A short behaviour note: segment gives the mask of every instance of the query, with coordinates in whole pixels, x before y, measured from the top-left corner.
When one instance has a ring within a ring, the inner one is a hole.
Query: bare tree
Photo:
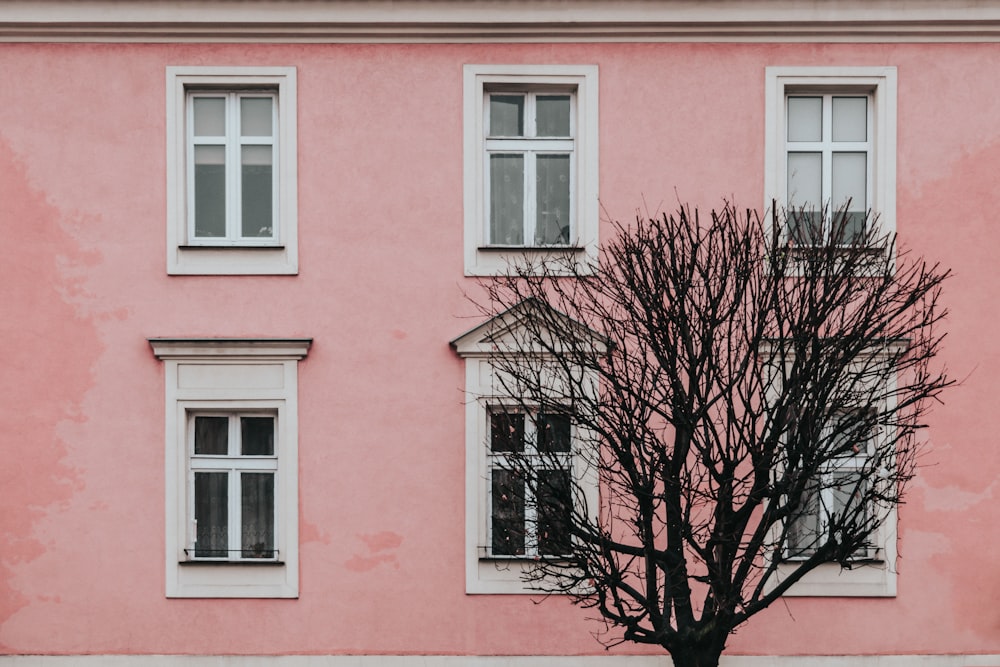
[[[845,212],[817,216],[804,211],[762,216],[727,205],[704,220],[684,206],[676,213],[615,226],[615,237],[604,245],[597,268],[551,257],[511,268],[505,275],[485,280],[484,313],[517,313],[522,339],[517,346],[537,354],[513,354],[501,345],[492,359],[505,394],[516,398],[515,407],[493,414],[491,446],[502,453],[503,478],[493,484],[492,548],[498,553],[534,532],[538,546],[530,579],[540,591],[567,593],[579,604],[596,610],[607,624],[606,643],[633,642],[663,646],[677,667],[716,666],[732,630],[771,604],[816,567],[865,567],[880,558],[879,529],[903,499],[904,484],[913,477],[927,408],[952,381],[932,364],[942,342],[940,288],[949,272],[895,248],[894,239],[878,236],[877,225]],[[599,502],[589,502],[581,477],[551,472],[565,469],[567,423],[574,431],[573,451],[599,478]],[[525,414],[534,424],[537,444],[527,448],[511,444],[523,435]]]

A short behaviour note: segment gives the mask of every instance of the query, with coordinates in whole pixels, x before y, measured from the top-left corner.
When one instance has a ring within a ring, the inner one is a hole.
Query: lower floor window
[[[572,423],[567,416],[541,413],[531,414],[500,408],[490,411],[490,448],[489,455],[490,525],[489,554],[496,557],[525,557],[565,555],[571,551],[571,440]]]
[[[190,505],[191,528],[188,547],[185,552],[189,558],[230,560],[253,559],[277,559],[279,555],[276,549],[276,480],[278,465],[275,446],[275,416],[258,414],[198,414],[190,414],[189,424],[190,446]]]

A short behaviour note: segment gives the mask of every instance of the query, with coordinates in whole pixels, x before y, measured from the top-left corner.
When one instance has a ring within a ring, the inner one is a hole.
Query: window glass
[[[194,121],[194,135],[201,137],[222,137],[226,135],[225,118],[225,97],[195,97],[193,101]]]
[[[490,158],[490,236],[492,244],[509,245],[522,245],[524,240],[524,155],[492,154]]]
[[[537,218],[535,236],[535,245],[565,244],[569,242],[570,226],[570,157],[566,155],[539,155],[537,159],[536,186],[536,210]]]
[[[242,146],[242,182],[241,186],[242,200],[242,236],[247,237],[270,237],[272,233],[273,209],[273,166],[273,148],[269,146],[259,146]]]
[[[194,521],[196,525],[195,556],[206,558],[228,558],[228,472],[196,472],[194,476]]]
[[[492,471],[491,498],[492,554],[501,556],[525,554],[524,499],[524,482],[514,471],[495,469]]]
[[[791,142],[817,142],[822,140],[822,97],[789,97],[787,109],[787,140]]]
[[[524,451],[525,418],[524,414],[504,412],[496,412],[491,414],[491,448],[493,452],[515,452],[519,453]]]
[[[247,456],[269,456],[274,454],[274,417],[241,417],[241,437],[242,455]]]
[[[523,95],[490,95],[490,126],[488,133],[492,136],[520,137],[524,135],[524,123],[523,125],[525,99]]]
[[[561,555],[571,553],[571,490],[569,473],[565,470],[545,470],[539,472],[537,499],[538,524],[537,529],[538,551],[540,555]]]
[[[832,97],[832,141],[837,142],[867,142],[867,97],[836,97]]]
[[[273,102],[272,98],[243,97],[240,104],[241,114],[241,136],[263,136],[268,137],[272,136],[272,122]]]
[[[241,540],[243,558],[274,558],[274,518],[275,514],[274,473],[249,473],[245,472],[240,475],[241,479]]]
[[[228,455],[228,429],[229,421],[227,417],[199,416],[195,418],[194,452],[197,455]]]
[[[536,109],[537,127],[536,136],[543,137],[571,137],[571,99],[569,95],[538,95],[536,99]]]

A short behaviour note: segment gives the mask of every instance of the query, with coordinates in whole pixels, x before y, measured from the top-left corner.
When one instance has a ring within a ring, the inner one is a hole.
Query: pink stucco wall
[[[579,44],[549,45],[4,45],[0,47],[0,225],[5,251],[0,262],[0,450],[0,651],[11,653],[336,653],[575,654],[602,651],[588,633],[598,627],[562,599],[535,605],[527,596],[468,596],[464,594],[463,367],[446,342],[473,325],[462,264],[462,64],[491,62],[597,64],[600,69],[600,196],[609,216],[629,219],[637,208],[671,208],[679,198],[711,207],[726,197],[750,207],[763,202],[764,67],[772,65],[893,65],[898,67],[898,229],[903,243],[956,269],[946,295],[951,312],[945,363],[963,383],[934,414],[928,453],[900,515],[899,593],[895,599],[790,599],[749,622],[729,643],[734,653],[1000,653],[1000,577],[996,577],[994,506],[1000,457],[989,420],[1000,394],[1000,349],[994,341],[998,290],[995,175],[1000,167],[999,45],[794,45]],[[156,336],[313,336],[315,344],[300,368],[300,598],[296,600],[188,600],[164,598],[163,370],[145,340]],[[289,277],[170,277],[165,271],[165,66],[196,65],[295,65],[298,69],[300,273]]]

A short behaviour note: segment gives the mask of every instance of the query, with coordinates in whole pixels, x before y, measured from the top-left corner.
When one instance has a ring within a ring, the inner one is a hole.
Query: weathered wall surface
[[[928,454],[900,513],[899,593],[892,599],[790,599],[755,619],[729,643],[732,653],[785,654],[1000,652],[1000,578],[996,578],[994,519],[1000,453],[988,422],[1000,391],[1000,351],[994,334],[998,291],[995,175],[1000,168],[999,45],[611,44],[330,45],[0,44],[0,225],[6,245],[0,271],[2,367],[0,422],[0,651],[19,654],[260,654],[423,653],[484,655],[601,653],[589,632],[599,628],[562,599],[536,605],[527,596],[469,596],[464,593],[463,367],[446,342],[478,322],[462,291],[475,291],[474,280],[462,277],[462,64],[471,63],[597,64],[600,69],[600,195],[607,217],[626,219],[686,202],[712,208],[726,198],[754,208],[763,205],[764,67],[780,65],[890,65],[898,67],[898,231],[903,245],[956,268],[946,294],[951,313],[945,363],[964,382],[933,415]],[[296,600],[165,599],[164,590],[163,370],[145,340],[157,336],[314,337],[299,380],[300,598]],[[165,268],[165,68],[170,65],[294,65],[298,70],[299,275],[279,277],[167,276]]]

